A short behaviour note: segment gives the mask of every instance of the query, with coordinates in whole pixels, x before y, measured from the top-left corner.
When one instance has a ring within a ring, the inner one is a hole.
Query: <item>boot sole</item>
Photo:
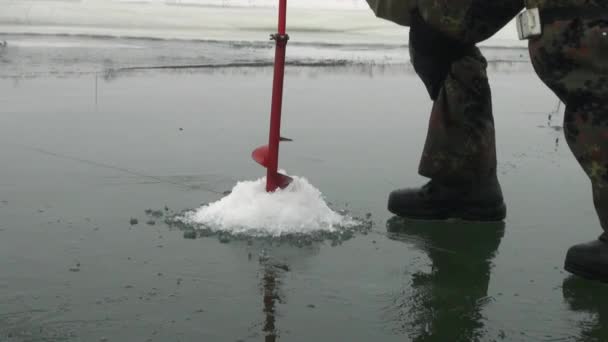
[[[389,202],[389,211],[394,214],[403,217],[416,220],[433,220],[440,221],[452,219],[458,219],[466,221],[496,222],[503,221],[506,216],[506,205],[502,203],[493,206],[485,207],[480,207],[472,206],[457,208],[430,209],[426,212],[417,211],[416,213],[409,212],[392,207]]]
[[[603,283],[608,283],[608,272],[604,271],[591,270],[585,267],[575,263],[568,261],[566,261],[564,266],[565,270],[577,276],[590,280],[599,281]]]

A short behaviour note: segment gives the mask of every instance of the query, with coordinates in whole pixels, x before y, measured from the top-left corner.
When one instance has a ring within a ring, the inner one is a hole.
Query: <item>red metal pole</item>
[[[287,7],[286,2],[288,0],[279,0],[279,16],[278,33],[281,35],[285,35],[286,31],[286,11]]]
[[[267,183],[266,188],[267,192],[272,192],[281,186],[278,171],[278,162],[282,105],[284,77],[286,50],[288,38],[286,34],[286,14],[287,0],[279,0],[279,13],[278,34],[274,36],[276,43],[274,72],[270,128],[267,173]]]

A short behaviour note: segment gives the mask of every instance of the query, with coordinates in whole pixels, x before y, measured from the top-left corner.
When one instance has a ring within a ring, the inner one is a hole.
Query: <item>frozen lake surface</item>
[[[431,104],[422,85],[409,66],[404,30],[378,22],[366,10],[348,9],[347,14],[367,19],[340,22],[349,30],[310,29],[324,16],[305,17],[310,8],[294,6],[294,34],[288,50],[283,134],[295,141],[281,145],[281,167],[305,179],[334,213],[367,220],[369,225],[346,234],[320,234],[311,239],[298,235],[284,238],[240,237],[176,223],[174,218],[225,198],[238,182],[259,180],[265,171],[250,159],[251,150],[267,141],[273,43],[264,40],[266,33],[273,31],[274,13],[270,7],[172,6],[162,3],[124,3],[93,1],[1,1],[0,39],[9,42],[0,52],[0,336],[0,341],[574,341],[607,341],[608,300],[606,287],[571,277],[561,269],[567,247],[596,237],[600,232],[593,208],[589,184],[563,140],[557,100],[533,74],[524,48],[489,42],[485,47],[493,91],[498,143],[499,172],[509,212],[504,224],[474,224],[459,222],[417,222],[394,219],[386,210],[387,194],[395,188],[425,182],[416,173]],[[215,30],[222,20],[207,9],[271,16],[266,25],[252,19],[233,20],[224,31]],[[176,28],[173,18],[158,28],[164,8],[177,8],[188,19],[186,28]],[[9,21],[5,18],[23,18],[29,5],[31,23]],[[326,15],[346,16],[344,9],[325,8]],[[208,22],[194,20],[197,11],[204,11]],[[81,18],[83,8],[99,10]],[[42,11],[55,11],[55,19]]]

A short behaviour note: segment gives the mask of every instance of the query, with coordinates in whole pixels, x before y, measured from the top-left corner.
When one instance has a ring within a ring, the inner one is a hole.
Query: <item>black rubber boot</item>
[[[502,221],[506,215],[506,207],[504,203],[500,185],[496,177],[484,181],[466,184],[443,184],[432,180],[422,187],[413,189],[402,189],[394,191],[390,194],[388,202],[388,210],[394,214],[406,218],[426,220],[442,220],[454,218],[470,221]]]
[[[569,249],[566,258],[565,265],[565,269],[569,272],[581,277],[592,280],[598,280],[602,282],[608,283],[608,236],[605,232],[598,240],[587,243],[576,245]]]

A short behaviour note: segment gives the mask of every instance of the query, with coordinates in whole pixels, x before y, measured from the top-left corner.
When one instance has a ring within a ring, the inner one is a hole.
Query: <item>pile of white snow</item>
[[[350,217],[342,215],[332,210],[325,201],[321,192],[308,182],[305,178],[293,177],[293,182],[286,188],[269,194],[265,190],[266,178],[253,181],[244,181],[237,184],[229,195],[220,200],[184,214],[179,220],[189,225],[202,226],[213,231],[256,236],[272,236],[276,237],[293,234],[307,234],[324,231],[331,232],[356,225],[356,221]]]

